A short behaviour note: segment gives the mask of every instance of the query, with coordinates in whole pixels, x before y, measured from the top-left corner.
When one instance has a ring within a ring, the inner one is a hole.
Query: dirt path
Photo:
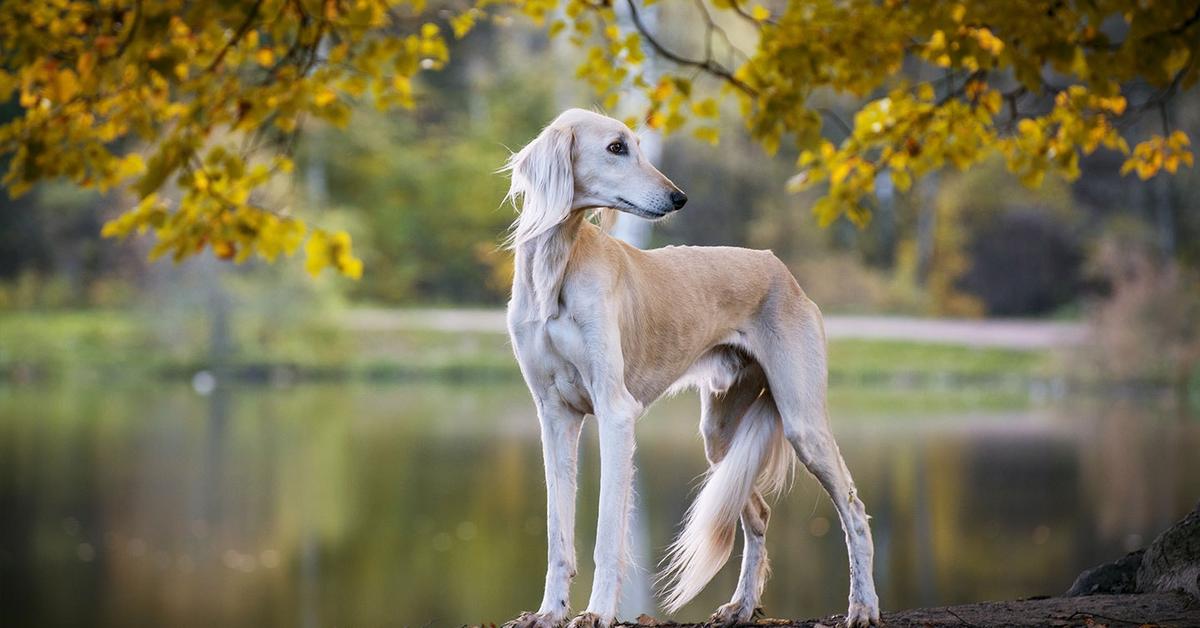
[[[908,341],[980,347],[991,347],[1034,350],[1074,345],[1086,340],[1086,327],[1083,323],[1016,319],[994,320],[938,319],[891,316],[852,316],[830,315],[824,318],[828,337],[832,339],[862,339]],[[342,320],[352,330],[370,332],[426,330],[450,332],[501,333],[505,330],[504,311],[497,309],[379,309],[360,308],[348,311]]]
[[[900,340],[982,347],[996,347],[1018,349],[1042,349],[1075,345],[1086,339],[1086,327],[1083,323],[1013,319],[995,320],[945,319],[873,316],[835,316],[826,316],[825,321],[828,338]]]

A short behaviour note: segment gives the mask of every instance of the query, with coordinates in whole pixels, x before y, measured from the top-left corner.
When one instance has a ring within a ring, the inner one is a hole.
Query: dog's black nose
[[[681,191],[676,190],[671,192],[670,199],[673,205],[676,210],[680,209],[687,203],[687,196]]]

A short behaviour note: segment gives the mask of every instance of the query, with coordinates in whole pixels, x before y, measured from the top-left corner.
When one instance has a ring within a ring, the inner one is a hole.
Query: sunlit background
[[[349,229],[367,268],[361,281],[305,275],[300,262],[228,264],[206,256],[178,265],[146,262],[149,239],[100,240],[100,225],[129,205],[120,193],[101,196],[50,183],[17,200],[0,197],[0,593],[4,626],[451,626],[502,621],[538,604],[545,565],[544,488],[536,419],[502,328],[511,259],[497,244],[513,213],[500,205],[507,183],[494,170],[562,108],[594,104],[573,73],[577,51],[518,23],[501,22],[456,43],[449,68],[424,77],[416,112],[381,114],[365,108],[345,131],[311,124],[298,148],[294,178],[272,190],[277,202],[306,209],[318,226]],[[874,219],[862,230],[842,220],[822,230],[808,211],[815,197],[785,193],[796,155],[769,156],[742,136],[734,108],[717,147],[685,137],[664,138],[658,164],[691,198],[685,211],[650,230],[625,224],[626,234],[644,245],[719,244],[774,249],[827,316],[831,340],[831,412],[838,440],[873,519],[877,581],[884,610],[1062,593],[1081,570],[1145,545],[1200,498],[1200,283],[1200,179],[1194,169],[1144,182],[1118,173],[1121,157],[1102,152],[1083,160],[1083,176],[1072,185],[1050,178],[1038,191],[1022,187],[999,162],[930,177],[903,194],[880,180]],[[620,616],[661,615],[651,593],[652,574],[704,467],[696,397],[685,395],[655,405],[638,427],[635,571],[629,574]],[[774,570],[763,604],[772,617],[815,617],[844,611],[848,580],[844,544],[828,498],[806,474],[776,509],[767,542]],[[599,475],[593,424],[584,436],[578,523],[580,571],[572,596],[577,609],[588,599]],[[733,593],[736,560],[677,619],[701,620]],[[1200,137],[1200,98],[1191,91],[1168,105],[1172,124]],[[858,101],[822,93],[829,110],[849,117]],[[686,38],[689,24],[663,19],[664,37]]]

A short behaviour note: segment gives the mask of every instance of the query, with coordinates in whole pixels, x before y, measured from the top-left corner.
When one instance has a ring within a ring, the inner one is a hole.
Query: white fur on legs
[[[820,319],[814,309],[798,317],[800,324],[779,334],[785,345],[793,347],[792,352],[775,352],[766,366],[768,377],[782,418],[784,436],[792,445],[800,461],[816,478],[831,498],[845,534],[849,562],[850,586],[847,625],[853,627],[879,624],[879,604],[873,581],[873,544],[867,515],[832,433],[826,409],[826,365],[824,333]],[[807,353],[799,351],[799,347],[810,347]]]
[[[673,613],[698,594],[727,560],[734,542],[734,526],[759,481],[760,472],[779,438],[778,419],[767,408],[767,403],[760,398],[751,407],[738,424],[724,457],[711,468],[700,491],[688,512],[683,528],[668,551],[667,564],[660,578],[670,582],[665,592],[664,607]]]
[[[835,443],[827,430],[789,432],[788,437],[797,451],[801,461],[819,481],[831,497],[841,522],[849,555],[850,587],[847,625],[851,627],[867,626],[879,623],[879,604],[872,577],[873,561],[873,544],[865,506],[860,499]]]
[[[760,493],[755,491],[746,505],[741,516],[744,543],[741,567],[738,584],[730,602],[718,608],[710,619],[710,623],[720,626],[737,624],[751,621],[759,607],[763,588],[769,574],[769,563],[765,546],[765,534],[770,515],[770,508]]]
[[[541,413],[543,456],[546,469],[548,564],[544,596],[538,614],[557,622],[563,621],[569,613],[569,586],[576,574],[576,558],[574,540],[575,507],[577,483],[577,462],[578,440],[583,420],[583,415],[560,406],[550,411]]]
[[[620,597],[620,587],[628,561],[629,526],[632,503],[634,441],[634,425],[642,409],[630,398],[611,405],[597,414],[601,464],[601,484],[596,541],[594,556],[596,566],[590,599],[585,613],[570,625],[574,627],[583,628],[597,621],[606,627],[614,621]]]
[[[757,365],[746,366],[735,357],[725,356],[721,363],[732,369],[728,390],[718,392],[711,389],[713,379],[703,392],[701,399],[702,411],[701,432],[710,466],[717,466],[725,457],[742,420],[778,421],[776,409],[767,397],[765,376]],[[728,625],[750,621],[757,609],[769,571],[765,541],[765,536],[770,509],[757,486],[751,493],[740,515],[743,538],[743,552],[737,588],[729,602],[716,610],[709,621],[716,625]],[[760,487],[774,491],[782,490],[784,476],[790,476],[790,464],[794,457],[790,451],[780,450],[773,454],[776,464],[771,469],[764,469],[765,478],[777,484]],[[760,405],[765,412],[749,413],[756,404]],[[786,443],[776,445],[777,450]]]
[[[526,612],[506,624],[504,628],[556,628],[564,623],[569,614],[569,587],[576,574],[576,558],[574,542],[575,505],[577,484],[578,441],[584,416],[580,413],[552,400],[540,404],[539,415],[547,491],[547,569],[543,601],[536,613]]]

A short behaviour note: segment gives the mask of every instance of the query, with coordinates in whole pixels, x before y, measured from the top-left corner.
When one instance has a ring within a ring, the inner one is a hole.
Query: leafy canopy
[[[209,247],[220,258],[242,261],[255,253],[269,261],[305,246],[307,268],[315,274],[330,266],[353,278],[362,274],[362,263],[352,255],[348,234],[313,228],[284,209],[263,203],[252,192],[264,186],[275,172],[292,169],[285,148],[306,115],[341,126],[349,122],[353,100],[366,99],[383,108],[413,105],[412,78],[422,69],[438,69],[448,60],[447,46],[437,25],[420,19],[421,2],[277,0],[190,2],[182,0],[31,0],[0,3],[0,102],[17,95],[21,113],[0,128],[0,154],[10,158],[3,183],[16,195],[39,181],[59,177],[102,190],[128,182],[139,203],[104,227],[104,235],[120,236],[152,229],[157,239],[151,257],[169,253],[178,260]]]
[[[0,4],[0,101],[17,100],[18,114],[0,127],[0,155],[9,159],[3,182],[14,195],[40,181],[60,177],[98,190],[128,184],[139,202],[104,227],[105,236],[153,231],[153,257],[169,253],[177,260],[209,248],[219,257],[241,261],[254,254],[270,260],[305,247],[306,267],[315,274],[330,266],[353,278],[363,271],[346,234],[314,228],[261,193],[275,172],[291,170],[287,149],[306,116],[344,127],[359,101],[382,108],[413,107],[415,75],[442,67],[450,57],[444,27],[460,38],[497,12],[520,12],[582,49],[579,75],[614,109],[622,98],[640,92],[648,104],[638,121],[670,133],[690,125],[693,135],[716,144],[720,98],[736,100],[749,133],[771,153],[788,141],[800,152],[792,188],[825,187],[813,210],[824,225],[842,215],[865,224],[876,179],[886,175],[902,191],[923,175],[949,165],[963,170],[998,152],[1025,183],[1036,187],[1047,173],[1077,178],[1080,158],[1103,147],[1127,154],[1122,172],[1146,178],[1193,163],[1189,137],[1168,125],[1165,103],[1197,82],[1200,47],[1200,4],[1146,0],[1103,0],[1000,3],[987,0],[830,0],[674,2],[659,8],[644,0],[474,0],[474,5],[435,13],[420,0],[228,0],[217,2],[121,0],[11,0]],[[697,41],[674,48],[647,27],[646,11],[689,12],[704,26]],[[848,124],[819,104],[831,94],[849,94],[865,102]],[[1131,146],[1130,121],[1150,111],[1162,115],[1163,130]],[[728,28],[752,32],[752,52],[740,56]],[[653,53],[659,71],[651,81],[647,55]],[[701,78],[721,89],[699,89]]]

